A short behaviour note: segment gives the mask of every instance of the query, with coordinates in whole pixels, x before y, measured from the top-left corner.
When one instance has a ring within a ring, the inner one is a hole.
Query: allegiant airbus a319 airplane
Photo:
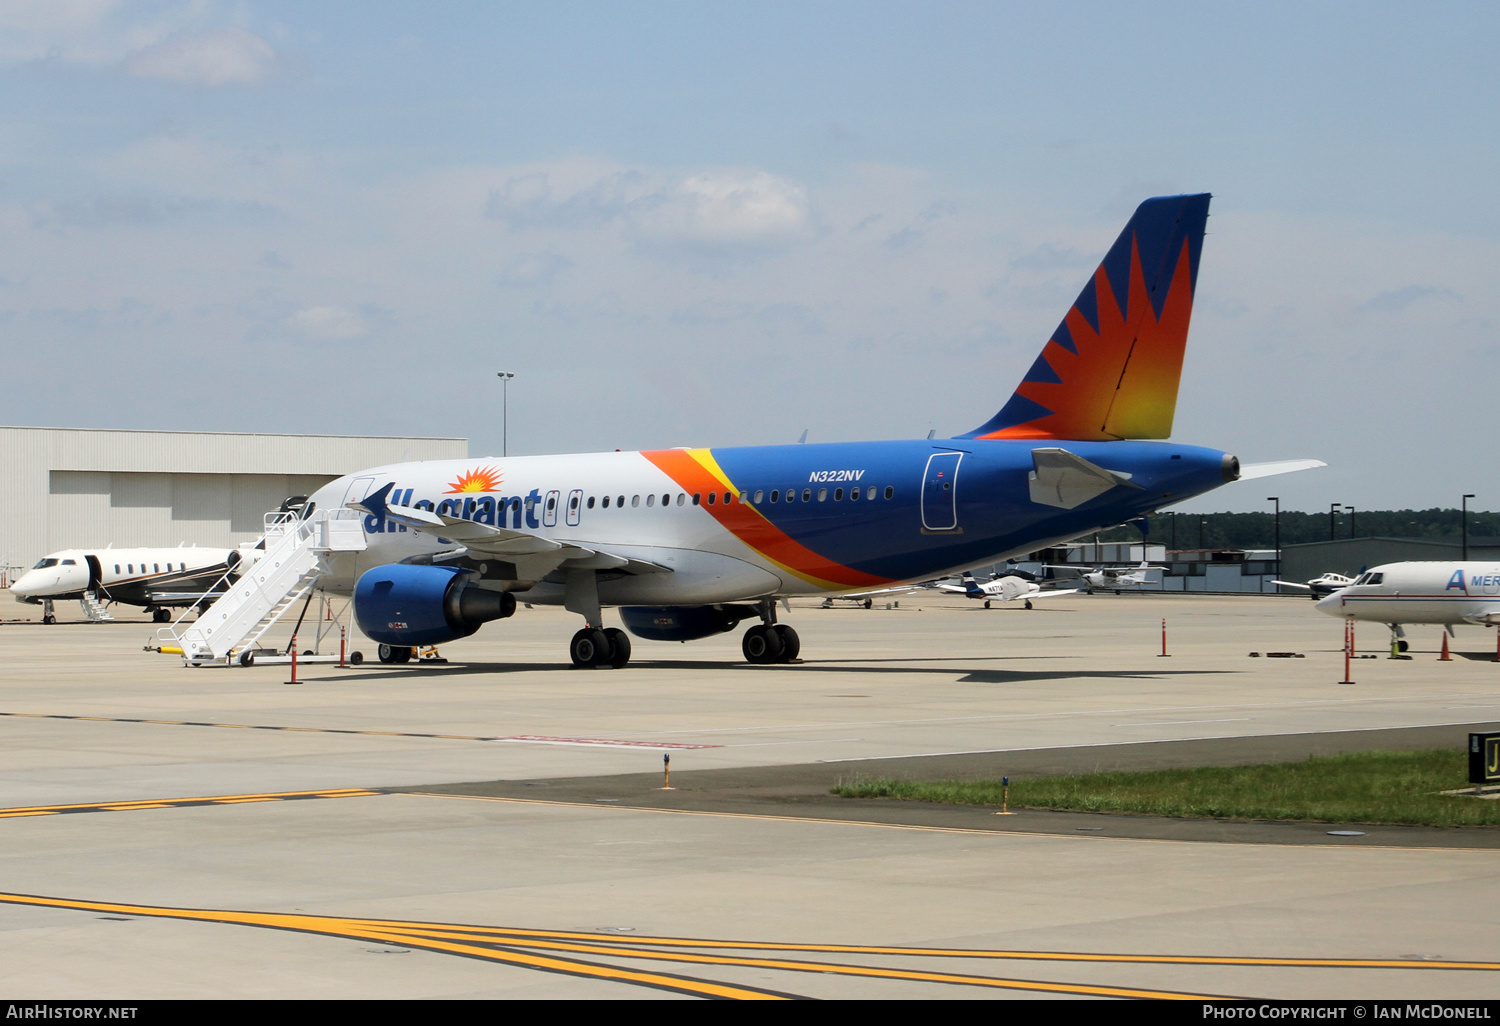
[[[387,661],[407,661],[416,646],[448,642],[514,612],[518,594],[526,603],[562,605],[586,621],[569,645],[573,664],[622,666],[630,659],[630,636],[603,623],[602,607],[616,607],[629,632],[652,641],[684,642],[725,632],[750,619],[742,651],[753,664],[794,660],[801,646],[796,630],[777,621],[778,598],[856,592],[936,578],[1130,521],[1238,479],[1323,465],[1309,459],[1242,468],[1236,457],[1213,449],[1161,442],[1170,435],[1210,198],[1201,194],[1150,199],[1138,208],[1007,403],[984,425],[952,439],[644,451],[406,463],[376,468],[333,481],[311,497],[306,510],[350,507],[362,514],[366,550],[331,554],[321,589],[352,595],[357,622]]]

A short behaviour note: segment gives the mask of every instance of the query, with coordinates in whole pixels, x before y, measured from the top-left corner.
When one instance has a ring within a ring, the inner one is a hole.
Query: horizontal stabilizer
[[[1139,487],[1130,483],[1130,474],[1113,471],[1098,466],[1067,450],[1059,448],[1038,448],[1032,450],[1034,469],[1029,475],[1030,498],[1035,503],[1071,510],[1116,487],[1124,485]]]
[[[1326,462],[1314,459],[1300,459],[1269,462],[1253,464],[1241,464],[1239,477],[1240,481],[1273,476],[1327,466]]]

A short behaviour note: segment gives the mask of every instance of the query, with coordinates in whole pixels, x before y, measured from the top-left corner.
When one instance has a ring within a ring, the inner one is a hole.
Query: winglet
[[[386,498],[396,483],[392,481],[358,501],[347,503],[348,507],[374,515],[378,519],[384,519],[387,507]]]
[[[1139,206],[1006,405],[984,425],[960,437],[1095,440],[1168,437],[1171,430],[1210,198],[1210,194],[1150,198]]]

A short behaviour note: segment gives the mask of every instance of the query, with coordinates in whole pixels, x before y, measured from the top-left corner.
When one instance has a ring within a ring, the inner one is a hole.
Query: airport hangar
[[[309,494],[327,481],[362,468],[407,460],[465,458],[469,454],[467,438],[383,437],[21,427],[0,427],[0,560],[0,572],[30,566],[45,553],[71,547],[204,545],[228,547],[260,536],[265,512],[276,509],[289,495]]]

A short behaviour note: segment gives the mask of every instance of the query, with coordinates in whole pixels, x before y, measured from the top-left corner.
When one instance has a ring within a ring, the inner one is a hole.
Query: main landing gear
[[[410,661],[415,650],[411,647],[380,644],[377,653],[380,662],[388,664],[402,664]]]
[[[776,623],[775,604],[773,600],[765,600],[760,603],[760,613],[763,622],[748,629],[742,639],[742,651],[747,661],[753,664],[789,663],[797,660],[800,652],[800,640],[796,631],[788,625]]]
[[[610,666],[614,668],[622,668],[628,664],[631,654],[631,642],[628,634],[619,628],[609,628],[601,629],[587,626],[575,634],[570,642],[569,651],[573,665],[577,668]]]

